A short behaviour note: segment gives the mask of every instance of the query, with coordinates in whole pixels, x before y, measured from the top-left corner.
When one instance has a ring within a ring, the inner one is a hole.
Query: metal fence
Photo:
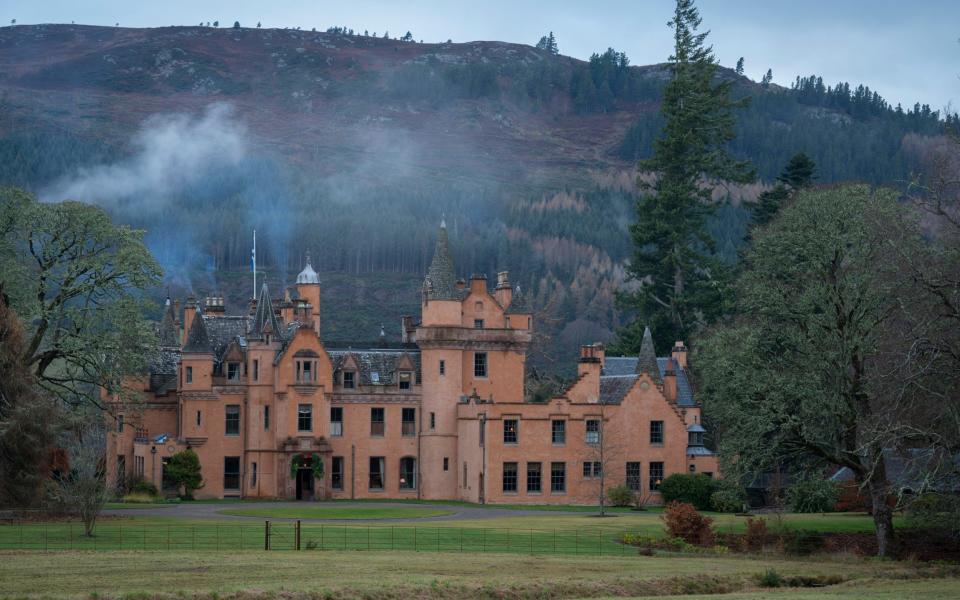
[[[97,524],[92,537],[85,536],[83,525],[77,522],[53,522],[7,521],[0,524],[0,550],[160,550],[235,551],[244,550],[299,551],[324,550],[496,553],[613,556],[637,553],[635,549],[620,542],[620,534],[612,531],[588,530],[480,528],[303,523],[299,521],[267,521],[255,524],[141,524],[107,521]]]

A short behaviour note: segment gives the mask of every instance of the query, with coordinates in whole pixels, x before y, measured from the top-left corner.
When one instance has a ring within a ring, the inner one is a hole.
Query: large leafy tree
[[[160,283],[161,269],[143,243],[143,232],[112,223],[108,215],[98,207],[73,201],[51,204],[41,203],[20,189],[2,188],[0,194],[0,283],[9,295],[10,305],[26,326],[19,359],[41,390],[74,405],[86,401],[98,404],[103,387],[120,396],[129,392],[122,384],[129,376],[143,372],[154,350],[156,338],[153,328],[144,317],[144,291]]]
[[[621,351],[638,351],[645,323],[649,324],[662,346],[687,337],[699,326],[721,314],[724,282],[722,264],[712,256],[714,242],[705,229],[706,221],[713,209],[710,199],[713,187],[723,181],[750,182],[755,176],[747,163],[734,160],[723,148],[734,136],[734,109],[744,103],[730,99],[732,80],[717,80],[717,64],[710,47],[705,42],[708,32],[698,33],[702,21],[692,0],[677,0],[674,17],[669,24],[674,30],[675,49],[670,59],[671,77],[664,90],[661,112],[665,122],[661,136],[655,143],[653,157],[641,163],[641,168],[656,174],[653,185],[642,185],[644,192],[636,207],[637,221],[630,228],[635,251],[628,268],[629,276],[639,283],[639,289],[626,297],[626,303],[636,311],[637,319],[620,334]]]
[[[799,466],[818,476],[826,466],[849,468],[866,493],[871,504],[880,554],[888,553],[893,535],[891,500],[899,491],[888,475],[888,454],[922,449],[926,460],[956,452],[958,421],[946,402],[931,402],[933,392],[947,399],[954,384],[944,380],[943,362],[948,358],[926,342],[947,323],[936,315],[933,302],[903,267],[903,256],[921,257],[930,253],[913,213],[891,191],[852,187],[801,191],[770,225],[756,230],[736,287],[738,320],[717,328],[702,341],[695,356],[702,381],[700,393],[721,431],[720,451],[729,475],[760,472],[785,464]]]

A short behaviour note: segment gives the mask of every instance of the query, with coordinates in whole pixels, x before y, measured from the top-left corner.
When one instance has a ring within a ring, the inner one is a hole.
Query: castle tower
[[[297,291],[300,299],[310,305],[306,307],[301,307],[306,313],[312,321],[313,328],[319,336],[320,328],[320,283],[318,275],[312,267],[309,253],[306,254],[306,265],[302,271],[298,274],[296,281]]]

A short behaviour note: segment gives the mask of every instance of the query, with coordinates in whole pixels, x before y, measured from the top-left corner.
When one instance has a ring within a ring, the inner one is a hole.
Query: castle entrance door
[[[312,468],[308,467],[301,467],[297,469],[296,480],[296,500],[313,500],[315,496],[314,493],[314,476]]]

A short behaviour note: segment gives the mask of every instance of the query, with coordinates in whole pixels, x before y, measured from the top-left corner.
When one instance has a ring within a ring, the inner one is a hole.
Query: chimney
[[[578,360],[578,374],[580,381],[582,381],[591,389],[596,389],[596,397],[599,398],[600,375],[602,371],[604,355],[604,349],[602,344],[597,343],[595,344],[581,346],[580,351],[580,356]],[[592,392],[589,396],[593,397]]]
[[[455,287],[457,291],[462,291],[465,289],[466,285],[465,281],[462,279],[458,279],[455,283]]]
[[[487,277],[483,274],[472,274],[470,280],[470,294],[482,294],[487,292]]]
[[[677,398],[677,387],[676,366],[676,362],[672,357],[668,362],[663,377],[663,390],[666,400],[670,402],[676,402]]]
[[[185,345],[187,340],[186,339],[196,314],[197,307],[196,300],[193,296],[188,296],[184,309],[183,328],[182,340],[181,345]]]
[[[687,368],[687,349],[684,345],[683,341],[676,341],[672,351],[672,357],[682,370]]]
[[[298,299],[296,305],[291,299],[289,288],[286,287],[283,300],[277,303],[280,313],[280,320],[284,323],[289,323],[296,319],[296,320],[300,320],[300,303],[305,302],[302,298]]]
[[[181,326],[180,325],[181,314],[180,311],[180,300],[175,298],[174,303],[174,320],[177,327]]]
[[[506,309],[512,300],[512,295],[513,291],[509,281],[508,271],[501,271],[497,273],[497,284],[495,290],[495,298],[502,308]]]
[[[225,313],[225,309],[223,295],[216,293],[212,296],[205,297],[204,312],[213,315],[221,315]]]
[[[299,301],[297,320],[301,323],[301,326],[307,325],[311,328],[314,328],[314,325],[312,311],[312,305],[308,302],[304,300]]]
[[[413,317],[409,315],[404,315],[401,320],[401,341],[404,343],[410,343],[414,341],[415,329],[413,322]]]

